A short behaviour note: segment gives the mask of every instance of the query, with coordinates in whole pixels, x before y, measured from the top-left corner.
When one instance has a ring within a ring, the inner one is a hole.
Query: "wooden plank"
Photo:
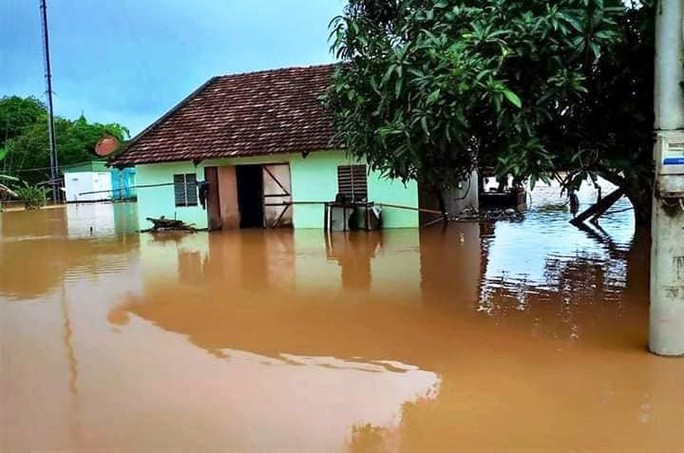
[[[219,230],[222,228],[222,222],[220,210],[220,203],[218,186],[219,184],[217,167],[205,167],[205,180],[208,184],[206,205],[208,220],[208,226],[210,231]]]
[[[220,203],[220,214],[222,227],[224,230],[233,229],[239,229],[240,225],[240,216],[238,200],[237,180],[235,166],[223,166],[217,168],[218,172],[218,192]]]
[[[264,207],[264,219],[265,227],[269,228],[276,227],[291,227],[293,222],[292,210],[289,206],[292,200],[291,193],[291,180],[289,163],[283,164],[263,165],[263,185]]]

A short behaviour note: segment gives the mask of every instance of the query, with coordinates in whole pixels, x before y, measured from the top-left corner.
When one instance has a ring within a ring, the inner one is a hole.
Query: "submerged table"
[[[343,227],[342,231],[346,231],[354,229],[350,227],[348,223],[351,216],[347,216],[347,209],[354,209],[352,210],[362,209],[364,213],[364,228],[367,232],[371,230],[371,223],[370,216],[372,208],[375,206],[374,202],[324,202],[324,231],[332,231],[332,213],[334,208],[341,208],[343,213]]]

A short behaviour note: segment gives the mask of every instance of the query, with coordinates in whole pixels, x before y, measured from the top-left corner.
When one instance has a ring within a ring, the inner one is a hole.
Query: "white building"
[[[87,202],[111,200],[112,196],[112,180],[111,171],[105,167],[103,162],[93,162],[81,166],[65,169],[64,174],[65,193],[67,202]]]

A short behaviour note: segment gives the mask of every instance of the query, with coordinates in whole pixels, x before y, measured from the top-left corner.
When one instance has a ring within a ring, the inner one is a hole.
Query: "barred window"
[[[354,201],[366,200],[368,196],[367,187],[367,165],[348,165],[346,166],[338,166],[337,170],[338,184],[338,193],[344,195]]]
[[[179,207],[186,206],[198,206],[198,200],[196,180],[196,175],[192,173],[188,174],[174,174],[174,184],[175,206]]]

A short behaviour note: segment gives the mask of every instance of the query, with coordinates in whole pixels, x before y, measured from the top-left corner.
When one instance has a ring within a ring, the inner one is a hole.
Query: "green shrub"
[[[29,183],[24,182],[22,187],[16,188],[15,192],[20,200],[23,201],[24,205],[27,210],[35,210],[39,209],[46,204],[49,190],[43,187],[27,184]]]

